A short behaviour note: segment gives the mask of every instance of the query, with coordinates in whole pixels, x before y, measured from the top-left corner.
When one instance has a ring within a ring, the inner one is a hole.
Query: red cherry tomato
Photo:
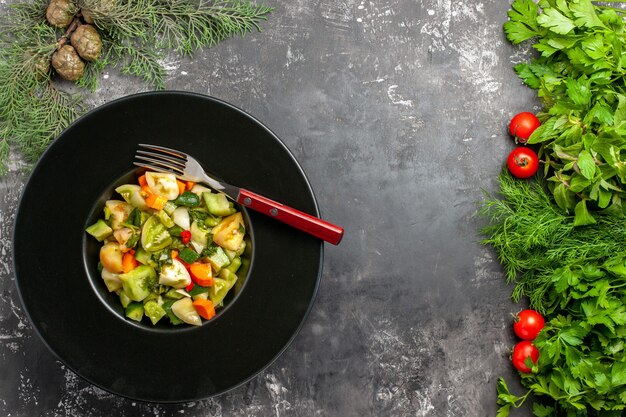
[[[510,134],[522,143],[525,143],[534,131],[536,129],[540,126],[540,122],[537,117],[533,114],[529,112],[523,112],[514,116],[511,121],[509,125],[509,130]]]
[[[545,323],[544,319],[538,312],[528,309],[520,312],[514,325],[514,333],[520,338],[524,340],[534,340],[542,329]]]
[[[528,178],[534,175],[537,171],[539,167],[539,160],[537,154],[532,149],[525,147],[517,147],[509,155],[507,161],[508,168],[513,175],[518,178]]]
[[[527,373],[531,372],[531,368],[528,367],[525,363],[526,359],[530,356],[532,362],[536,364],[539,358],[539,352],[537,348],[529,341],[524,340],[516,344],[513,351],[512,358],[512,362],[515,368],[522,372]]]

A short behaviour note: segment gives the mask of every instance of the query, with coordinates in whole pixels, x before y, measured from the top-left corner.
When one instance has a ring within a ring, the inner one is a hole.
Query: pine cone
[[[46,11],[46,17],[48,21],[51,25],[59,28],[63,28],[70,24],[77,10],[70,0],[50,0],[49,4]]]
[[[80,57],[87,61],[94,61],[98,59],[102,50],[102,41],[98,32],[94,26],[90,25],[81,25],[71,34],[71,43]]]
[[[69,45],[63,45],[60,49],[55,52],[52,57],[52,65],[58,74],[63,78],[70,81],[75,81],[81,78],[84,73],[85,64],[81,59],[74,48]]]

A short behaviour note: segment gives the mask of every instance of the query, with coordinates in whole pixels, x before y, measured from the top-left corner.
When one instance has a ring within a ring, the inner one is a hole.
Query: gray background
[[[527,58],[529,50],[508,45],[502,31],[509,2],[500,0],[376,0],[266,0],[275,9],[263,26],[264,32],[233,39],[185,59],[172,55],[163,62],[168,72],[167,88],[205,93],[233,103],[264,122],[285,142],[304,168],[316,194],[324,217],[347,228],[340,247],[326,246],[323,278],[316,302],[299,335],[282,356],[250,382],[222,396],[198,402],[175,405],[146,404],[121,398],[89,385],[58,362],[33,331],[18,298],[11,261],[11,236],[17,203],[26,178],[19,173],[20,159],[16,156],[10,173],[0,181],[0,416],[428,416],[495,416],[497,377],[504,376],[512,387],[520,388],[507,356],[515,341],[511,328],[511,314],[523,306],[514,304],[494,253],[478,244],[481,221],[474,216],[483,189],[495,191],[497,175],[513,143],[506,130],[509,117],[520,111],[537,109],[534,92],[521,84],[512,70],[513,64]],[[147,88],[141,81],[112,71],[103,73],[97,93],[87,95],[89,108]]]

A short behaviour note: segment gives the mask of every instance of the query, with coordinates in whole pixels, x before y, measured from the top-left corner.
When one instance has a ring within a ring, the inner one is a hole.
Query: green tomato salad
[[[87,228],[86,232],[101,243],[98,268],[108,291],[116,293],[127,317],[140,322],[146,318],[154,325],[163,319],[174,325],[184,324],[201,325],[204,320],[210,320],[224,305],[224,300],[249,265],[249,247],[243,215],[226,196],[195,183],[180,181],[172,174],[149,171],[140,176],[137,184],[124,184],[114,189],[121,199],[110,199],[105,202],[103,217]]]

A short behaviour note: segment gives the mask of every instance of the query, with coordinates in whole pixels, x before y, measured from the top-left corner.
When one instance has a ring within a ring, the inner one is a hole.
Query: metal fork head
[[[134,165],[158,172],[172,173],[183,180],[192,181],[197,181],[201,179],[200,173],[195,166],[202,170],[200,164],[191,157],[183,152],[160,146],[148,144],[139,144],[139,148],[136,153]]]

